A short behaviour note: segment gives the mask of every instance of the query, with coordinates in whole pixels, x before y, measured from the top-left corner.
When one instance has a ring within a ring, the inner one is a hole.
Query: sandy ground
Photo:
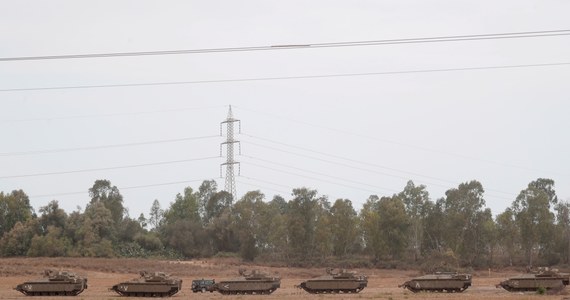
[[[396,286],[417,275],[417,271],[367,269],[355,270],[369,276],[368,287],[358,294],[342,294],[312,295],[294,287],[304,280],[324,274],[324,269],[316,269],[261,267],[245,265],[233,260],[212,262],[206,261],[189,261],[177,262],[142,260],[64,258],[11,258],[9,259],[0,259],[0,299],[24,299],[28,297],[12,289],[18,284],[31,279],[40,278],[41,271],[46,268],[69,270],[88,278],[89,288],[73,299],[124,299],[107,289],[115,284],[138,277],[138,270],[165,271],[183,280],[182,290],[173,297],[173,299],[329,299],[337,300],[342,299],[481,299],[489,300],[500,299],[570,299],[569,295],[552,295],[542,296],[531,293],[512,293],[495,288],[496,284],[507,277],[516,275],[516,272],[474,272],[473,277],[473,285],[463,293],[454,294],[426,293],[412,293]],[[254,295],[224,296],[218,293],[192,293],[190,286],[192,279],[213,278],[220,280],[236,277],[238,268],[257,268],[270,273],[278,274],[282,277],[281,288],[272,294],[260,296]],[[33,297],[33,299],[52,299],[61,297]]]

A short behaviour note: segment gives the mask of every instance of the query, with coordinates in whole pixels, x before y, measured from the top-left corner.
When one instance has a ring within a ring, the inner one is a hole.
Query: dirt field
[[[122,298],[107,289],[116,283],[138,277],[139,270],[156,271],[164,271],[182,279],[183,283],[182,291],[175,295],[172,299],[331,299],[335,300],[346,299],[481,299],[489,300],[508,299],[570,299],[569,295],[555,295],[541,296],[530,293],[511,293],[495,288],[496,284],[505,278],[516,274],[516,272],[474,272],[473,277],[473,285],[465,293],[457,294],[419,293],[415,294],[397,287],[409,278],[418,274],[416,271],[385,270],[371,269],[356,270],[369,276],[368,287],[358,294],[313,295],[293,287],[306,279],[322,275],[325,269],[278,268],[270,267],[259,267],[242,264],[235,260],[229,259],[210,261],[165,261],[130,259],[54,258],[10,258],[0,260],[0,299],[30,299],[12,288],[18,284],[30,279],[39,278],[42,271],[48,268],[69,270],[88,278],[88,289],[74,299],[118,299]],[[212,278],[219,280],[237,277],[238,268],[258,268],[266,272],[278,274],[282,279],[280,289],[268,296],[224,296],[218,293],[193,294],[190,289],[191,280],[201,278]],[[53,299],[59,297],[33,297],[33,299]]]

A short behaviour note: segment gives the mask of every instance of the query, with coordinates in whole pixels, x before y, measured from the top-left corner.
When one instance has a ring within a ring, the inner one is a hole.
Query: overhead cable
[[[155,82],[147,83],[106,84],[96,85],[83,85],[65,86],[43,87],[15,88],[8,88],[0,89],[0,92],[42,91],[49,90],[91,89],[102,88],[115,88],[134,87],[157,86],[179,85],[202,84],[230,83],[266,81],[289,80],[307,79],[330,78],[338,78],[351,77],[370,76],[424,73],[452,72],[461,71],[473,71],[482,70],[505,69],[528,68],[542,67],[561,66],[570,65],[570,62],[557,62],[555,63],[521,64],[517,65],[505,65],[493,66],[471,67],[450,68],[434,69],[424,69],[396,71],[373,72],[328,74],[314,75],[286,76],[270,77],[255,77],[249,78],[227,79],[200,80],[190,81]]]
[[[17,178],[32,177],[45,176],[66,174],[79,173],[99,171],[108,170],[121,169],[132,168],[153,166],[171,164],[181,163],[195,161],[205,160],[217,158],[221,158],[218,156],[213,156],[209,157],[198,158],[179,160],[169,161],[150,163],[130,165],[109,167],[99,168],[86,169],[66,171],[62,171],[41,173],[14,175],[0,176],[0,179]]]
[[[121,113],[93,114],[87,115],[78,115],[55,117],[44,117],[40,118],[20,119],[0,119],[0,122],[20,122],[43,121],[63,120],[74,119],[96,118],[107,117],[131,116],[147,114],[166,113],[188,111],[197,110],[218,108],[228,106],[226,105],[216,105],[218,106],[198,107],[192,107],[169,109],[164,110],[144,111],[140,111]]]
[[[300,49],[325,48],[389,45],[402,44],[433,43],[483,40],[504,39],[534,38],[543,37],[563,36],[570,35],[570,30],[550,30],[546,31],[537,31],[519,32],[466,35],[444,36],[412,38],[375,40],[357,41],[295,44],[283,44],[264,46],[231,47],[225,48],[215,48],[193,49],[177,50],[155,51],[129,52],[98,53],[84,54],[49,55],[43,56],[31,56],[9,57],[0,58],[0,62],[17,61],[48,60],[75,59],[97,58],[120,57],[150,56],[211,53],[243,52]]]
[[[463,159],[477,161],[509,168],[518,169],[536,172],[547,172],[542,170],[500,162],[461,154],[420,146],[405,143],[392,140],[388,140],[364,134],[351,132],[341,129],[310,123],[303,120],[297,120],[282,116],[277,114],[260,112],[260,111],[233,105],[235,108],[256,113],[259,115],[267,114],[276,117],[293,122],[313,127],[353,136],[396,145],[414,149],[457,157]],[[549,173],[565,176],[570,176],[569,174],[561,173],[548,172]]]
[[[66,148],[53,149],[39,150],[21,151],[15,152],[8,152],[0,153],[0,157],[5,156],[21,156],[25,155],[46,154],[51,153],[70,152],[88,150],[95,150],[113,148],[129,147],[136,146],[156,144],[169,143],[186,141],[203,139],[214,138],[219,138],[219,135],[212,135],[208,136],[191,137],[175,139],[159,140],[142,142],[138,142],[119,144],[106,145],[96,146],[80,147]]]
[[[192,180],[180,181],[161,183],[142,185],[134,186],[118,187],[119,190],[123,190],[136,189],[153,187],[160,186],[174,185],[179,184],[195,182],[209,180],[207,179],[195,179],[197,180]],[[28,197],[31,198],[35,198],[50,197],[63,196],[83,194],[89,194],[85,191],[78,192],[80,191],[77,192],[68,192],[49,194],[32,195]]]

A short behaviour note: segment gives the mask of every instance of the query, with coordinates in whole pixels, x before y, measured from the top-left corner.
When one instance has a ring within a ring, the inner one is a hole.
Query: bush
[[[155,251],[159,250],[163,248],[163,245],[159,238],[155,235],[151,233],[141,233],[143,234],[138,233],[140,234],[135,235],[134,240],[137,244],[141,246],[141,247],[150,251]]]

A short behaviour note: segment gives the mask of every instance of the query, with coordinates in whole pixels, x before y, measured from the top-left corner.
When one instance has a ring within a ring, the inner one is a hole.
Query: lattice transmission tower
[[[226,133],[227,137],[225,142],[221,143],[220,148],[220,157],[222,154],[222,149],[225,144],[226,146],[226,162],[220,165],[220,177],[223,170],[221,170],[224,165],[226,166],[225,190],[232,195],[234,202],[236,198],[236,187],[235,180],[234,165],[238,165],[238,176],[240,163],[234,160],[234,145],[237,143],[239,147],[241,155],[241,145],[239,141],[234,139],[234,123],[238,122],[239,128],[238,133],[241,133],[241,121],[233,117],[231,106],[230,105],[228,115],[226,120],[220,123],[220,135],[223,136],[223,132],[222,127],[225,123],[226,127]]]

